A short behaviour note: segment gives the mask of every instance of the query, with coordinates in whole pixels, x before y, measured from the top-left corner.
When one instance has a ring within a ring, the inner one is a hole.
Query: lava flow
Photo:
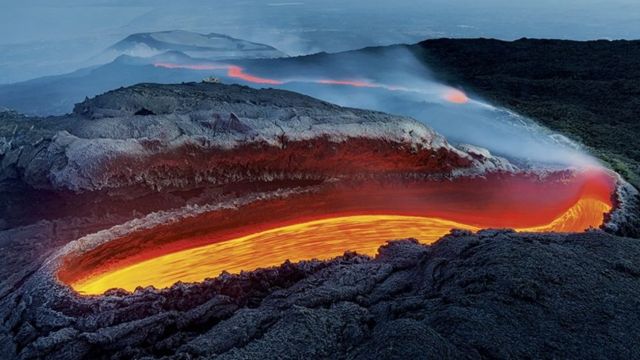
[[[492,175],[485,178],[463,178],[453,181],[401,181],[365,182],[351,185],[333,184],[318,191],[281,198],[257,201],[239,208],[216,211],[138,232],[113,240],[85,253],[68,255],[58,273],[58,278],[82,294],[100,294],[111,288],[121,288],[131,291],[140,286],[168,287],[177,282],[198,282],[226,271],[233,273],[278,265],[287,260],[329,259],[340,255],[349,250],[373,256],[381,245],[391,239],[414,238],[423,243],[432,243],[455,228],[475,231],[486,227],[499,228],[510,227],[521,231],[544,232],[575,232],[602,225],[606,215],[614,207],[611,198],[616,182],[606,171],[595,170],[568,174],[555,174],[544,177],[529,175]]]
[[[173,69],[184,69],[198,71],[209,71],[226,70],[226,76],[235,79],[250,83],[262,85],[282,85],[293,82],[308,83],[331,86],[345,86],[357,88],[383,89],[390,91],[397,91],[423,93],[421,89],[392,85],[383,84],[367,80],[341,79],[314,79],[298,78],[295,80],[280,80],[253,75],[245,71],[245,69],[237,65],[209,63],[182,64],[163,62],[158,62],[153,64],[156,68]],[[443,90],[441,98],[451,103],[458,104],[464,104],[469,102],[469,98],[465,93],[457,89],[447,88]]]
[[[446,91],[444,95],[445,100],[446,100],[452,103],[459,104],[464,104],[470,101],[469,100],[469,99],[465,93],[459,90],[455,89],[451,89],[447,91]]]
[[[202,71],[205,70],[227,70],[227,76],[233,78],[257,84],[262,84],[279,85],[285,83],[278,80],[265,78],[256,76],[246,73],[242,67],[235,65],[213,64],[206,63],[200,64],[179,64],[160,62],[153,65],[156,67],[170,69],[185,69]]]
[[[272,79],[264,78],[248,74],[244,72],[243,68],[233,65],[229,65],[227,75],[230,77],[240,79],[245,81],[254,83],[259,84],[264,84],[279,85],[284,83],[284,82]]]

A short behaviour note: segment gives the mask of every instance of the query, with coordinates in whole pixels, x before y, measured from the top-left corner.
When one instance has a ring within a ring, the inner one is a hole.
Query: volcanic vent
[[[329,259],[351,251],[372,256],[389,239],[412,237],[429,244],[454,229],[513,228],[524,231],[581,231],[602,226],[615,205],[616,177],[602,168],[540,169],[520,169],[473,146],[452,147],[442,137],[412,119],[335,106],[311,98],[279,90],[253,90],[245,87],[214,84],[188,84],[180,85],[141,85],[111,92],[77,105],[73,115],[77,128],[56,135],[38,156],[65,159],[49,170],[46,185],[26,176],[43,171],[24,171],[26,182],[37,186],[96,194],[97,198],[120,196],[147,201],[158,191],[189,193],[200,188],[197,198],[187,199],[182,207],[168,206],[145,216],[71,242],[54,257],[56,278],[82,294],[100,294],[115,287],[131,291],[140,286],[168,287],[177,282],[200,282],[223,271],[235,272],[279,265],[286,260]],[[144,108],[152,114],[135,115]],[[103,138],[89,143],[88,138]]]

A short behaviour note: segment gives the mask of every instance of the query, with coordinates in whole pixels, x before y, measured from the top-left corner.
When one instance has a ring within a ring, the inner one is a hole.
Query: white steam
[[[255,70],[262,74],[286,81],[281,87],[299,92],[344,106],[376,110],[413,117],[443,135],[453,144],[471,144],[486,148],[496,155],[503,156],[520,165],[541,165],[565,167],[594,165],[598,162],[572,141],[537,124],[533,121],[505,109],[494,106],[471,94],[466,94],[469,98],[463,103],[454,102],[446,96],[455,89],[436,80],[431,71],[407,47],[393,47],[389,49],[377,49],[326,56],[289,59],[268,67],[259,62]],[[358,86],[318,84],[319,79],[342,81],[357,81],[371,86]],[[252,72],[250,64],[246,70]]]

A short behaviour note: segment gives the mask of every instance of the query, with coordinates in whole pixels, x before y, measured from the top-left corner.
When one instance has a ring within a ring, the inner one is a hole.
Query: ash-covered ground
[[[343,108],[289,92],[213,84],[143,85],[120,89],[79,104],[72,115],[46,118],[29,118],[3,112],[1,135],[2,231],[0,235],[0,354],[8,359],[191,358],[401,358],[414,357],[467,358],[634,358],[640,357],[638,307],[640,299],[640,242],[597,230],[579,234],[519,234],[506,230],[489,230],[474,234],[457,231],[429,247],[406,239],[382,247],[374,259],[350,253],[328,262],[310,261],[237,275],[226,274],[199,284],[178,284],[167,290],[141,289],[132,294],[116,290],[94,297],[81,296],[56,280],[55,273],[65,246],[90,247],[91,242],[72,242],[124,223],[144,228],[144,220],[170,216],[174,210],[206,211],[207,206],[287,191],[303,191],[351,177],[383,178],[405,174],[445,179],[496,172],[522,171],[505,160],[473,147],[456,148],[415,120],[374,112]],[[615,219],[621,227],[636,211],[626,202]]]

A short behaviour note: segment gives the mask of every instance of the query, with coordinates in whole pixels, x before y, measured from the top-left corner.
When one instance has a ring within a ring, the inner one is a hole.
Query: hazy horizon
[[[323,51],[336,52],[368,46],[418,42],[423,39],[441,37],[486,37],[511,40],[523,37],[574,39],[640,39],[640,4],[630,0],[599,1],[591,0],[510,2],[505,0],[476,1],[412,0],[382,1],[373,6],[365,0],[323,0],[319,1],[275,0],[216,1],[190,0],[179,2],[163,0],[100,1],[62,0],[53,5],[45,0],[3,1],[0,17],[0,39],[0,83],[14,82],[40,76],[67,72],[82,66],[86,60],[98,54],[112,44],[133,33],[179,29],[206,33],[215,32],[274,46],[290,55],[299,55]]]

